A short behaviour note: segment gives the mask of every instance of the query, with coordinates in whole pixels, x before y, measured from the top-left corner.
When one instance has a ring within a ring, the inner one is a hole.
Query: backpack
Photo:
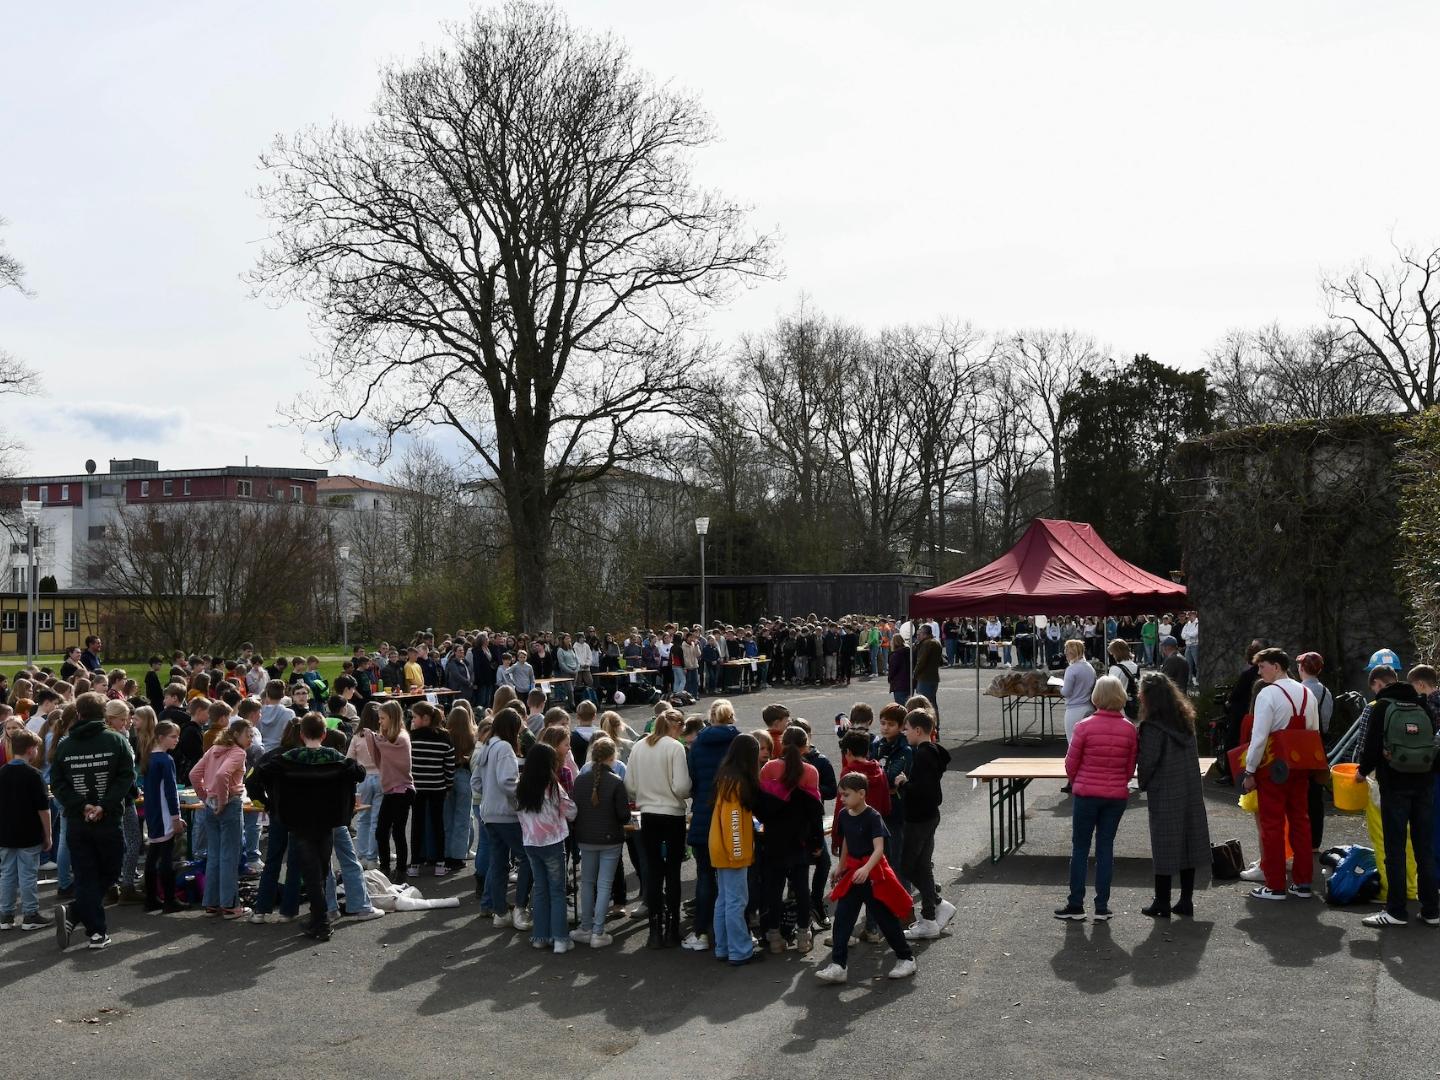
[[[1375,853],[1371,848],[1351,844],[1334,869],[1327,882],[1325,899],[1327,904],[1336,905],[1368,902],[1378,895],[1380,885]]]
[[[1121,670],[1125,677],[1126,689],[1126,701],[1123,708],[1124,715],[1133,721],[1138,719],[1139,709],[1137,692],[1138,684],[1138,663],[1136,673],[1132,674],[1124,662],[1117,662],[1116,666]]]
[[[1384,718],[1383,745],[1390,768],[1398,773],[1411,774],[1428,773],[1432,771],[1436,755],[1435,732],[1429,715],[1418,702],[1392,701],[1388,702]]]

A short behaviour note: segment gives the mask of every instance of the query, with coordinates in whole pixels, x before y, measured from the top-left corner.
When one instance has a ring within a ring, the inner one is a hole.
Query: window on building
[[[41,631],[53,631],[53,611],[47,610],[38,612],[38,629]]]
[[[252,494],[252,481],[248,480],[237,480],[237,486],[236,493],[238,497],[250,497]]]
[[[70,494],[70,490],[69,485],[61,485],[60,501],[64,502],[69,500]]]
[[[63,629],[66,631],[78,631],[79,627],[79,611],[72,609],[66,609],[63,614]]]
[[[23,566],[11,567],[11,592],[23,592],[27,591],[26,579],[27,573],[27,567]]]
[[[150,481],[140,481],[140,497],[149,497]]]
[[[101,496],[102,492],[102,484],[93,482],[87,485],[88,495],[93,498],[97,498]]]
[[[300,502],[302,498],[302,490],[300,486],[296,485],[292,485],[290,489],[292,502]]]
[[[377,510],[381,510],[381,502],[380,498],[376,497],[373,501],[373,509]]]
[[[102,524],[100,525],[91,525],[88,529],[88,540],[93,541],[103,539],[106,534],[106,526]]]
[[[170,496],[174,494],[173,485],[173,480],[169,479],[165,479],[162,483],[162,494],[165,496]]]
[[[0,628],[6,631],[14,632],[17,627],[17,613],[13,610],[6,610],[0,617]]]
[[[38,489],[38,498],[42,503],[49,501],[49,489],[48,485],[40,485]]]
[[[182,493],[185,495],[191,495],[191,481],[189,478],[185,478],[182,482]]]

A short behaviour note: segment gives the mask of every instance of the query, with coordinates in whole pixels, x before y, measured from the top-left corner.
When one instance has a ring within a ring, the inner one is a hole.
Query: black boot
[[[652,949],[659,949],[664,947],[662,928],[663,918],[651,911],[648,921],[649,931],[646,947]]]
[[[1172,908],[1173,914],[1185,917],[1194,917],[1193,893],[1195,869],[1182,870],[1180,877],[1180,899]]]
[[[1169,875],[1155,875],[1155,896],[1150,905],[1140,910],[1143,915],[1153,918],[1170,919],[1172,910],[1170,899],[1171,882]]]

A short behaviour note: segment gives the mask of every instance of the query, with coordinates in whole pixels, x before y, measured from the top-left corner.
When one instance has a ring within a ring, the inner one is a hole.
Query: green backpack
[[[1431,772],[1435,761],[1436,749],[1434,730],[1428,715],[1419,703],[1391,701],[1386,709],[1383,742],[1389,766],[1396,772],[1410,774]]]

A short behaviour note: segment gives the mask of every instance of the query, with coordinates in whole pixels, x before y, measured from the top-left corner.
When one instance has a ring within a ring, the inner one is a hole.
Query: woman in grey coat
[[[1148,813],[1155,881],[1155,898],[1141,913],[1154,918],[1168,918],[1172,915],[1193,916],[1193,891],[1196,868],[1209,862],[1210,844],[1198,759],[1194,708],[1186,698],[1165,675],[1151,672],[1143,677],[1139,689],[1139,744],[1137,768],[1139,787],[1147,793]],[[1180,900],[1171,906],[1172,877],[1180,876]]]

